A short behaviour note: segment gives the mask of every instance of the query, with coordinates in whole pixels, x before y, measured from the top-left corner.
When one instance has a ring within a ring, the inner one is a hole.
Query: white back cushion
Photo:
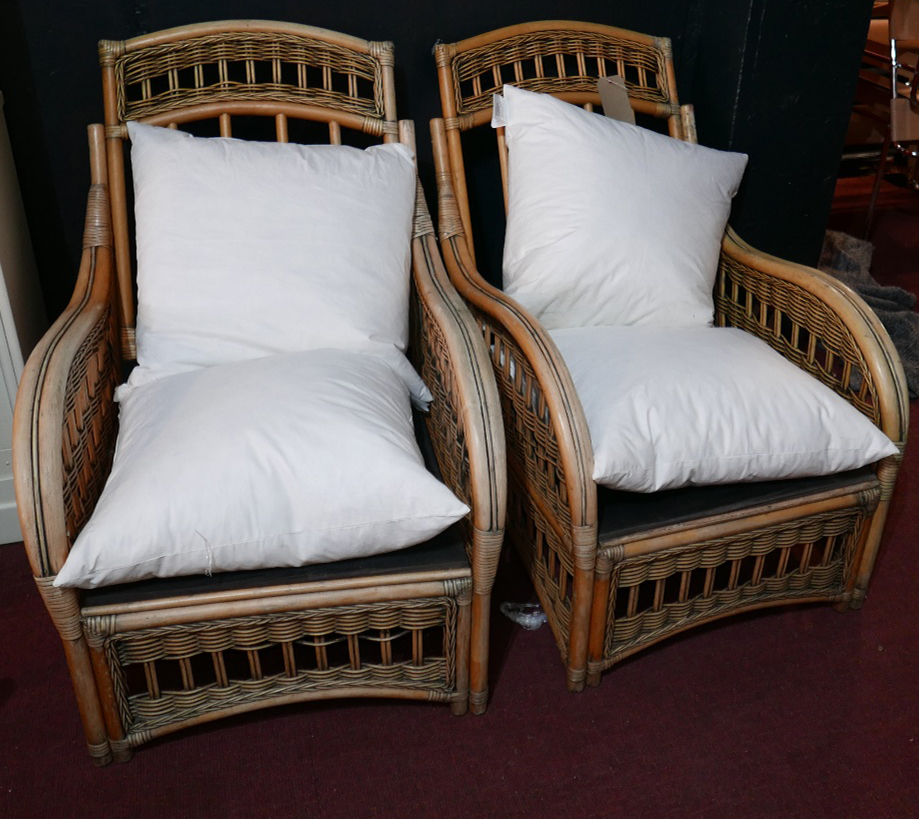
[[[505,291],[532,312],[548,328],[615,325],[706,326],[713,322],[712,291],[723,233],[748,157],[690,144],[587,111],[546,94],[531,92],[505,85],[503,99],[497,96],[493,125],[505,125],[509,165],[509,203],[503,267]]]
[[[407,343],[411,225],[415,192],[415,173],[411,152],[401,144],[379,145],[363,150],[342,146],[284,144],[226,139],[201,139],[185,133],[131,122],[128,126],[134,179],[138,272],[137,363],[130,385],[135,386],[166,374],[272,354],[330,347],[383,354],[397,367],[407,368],[400,355]]]

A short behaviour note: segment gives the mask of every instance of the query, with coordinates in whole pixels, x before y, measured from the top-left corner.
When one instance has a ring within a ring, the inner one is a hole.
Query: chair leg
[[[586,681],[595,583],[595,572],[597,568],[596,551],[597,547],[596,526],[590,527],[577,527],[572,542],[572,551],[574,555],[574,573],[572,587],[572,597],[568,639],[567,682],[568,691],[579,692],[583,690]]]
[[[488,696],[489,621],[491,601],[490,591],[485,593],[474,593],[472,600],[472,635],[470,655],[470,685],[469,702],[471,712],[476,715],[484,714],[487,708]]]
[[[123,723],[119,709],[109,666],[107,662],[101,637],[90,633],[89,648],[100,703],[108,734],[114,760],[118,762],[128,762],[133,756],[133,748],[127,741]]]
[[[131,760],[134,755],[134,748],[125,742],[112,742],[113,756],[115,762],[120,763],[125,763]]]
[[[902,458],[901,454],[884,459],[879,468],[878,475],[881,486],[881,496],[877,507],[869,519],[863,542],[860,546],[856,564],[856,574],[850,587],[851,595],[850,608],[860,609],[867,595],[868,586],[875,564]]]
[[[63,645],[68,664],[87,743],[88,751],[94,764],[100,767],[107,765],[114,760],[98,696],[88,648],[84,639],[64,640]]]
[[[610,594],[612,568],[607,561],[598,559],[594,585],[592,605],[591,611],[586,684],[591,687],[599,686],[601,679],[601,671],[595,669],[598,664],[602,663],[605,651],[607,616]]]
[[[113,757],[103,715],[88,645],[83,630],[77,594],[74,590],[54,587],[54,576],[38,576],[33,579],[49,614],[61,638],[90,756],[96,766],[104,766],[112,761]]]
[[[573,693],[577,693],[584,690],[586,678],[586,673],[584,669],[574,669],[567,667],[567,690]]]
[[[451,703],[451,710],[453,714],[459,716],[463,715],[468,711],[469,703],[469,683],[471,628],[471,613],[472,593],[470,580],[464,582],[464,586],[456,596],[457,610],[455,657],[456,669],[455,673],[456,689],[459,698]]]

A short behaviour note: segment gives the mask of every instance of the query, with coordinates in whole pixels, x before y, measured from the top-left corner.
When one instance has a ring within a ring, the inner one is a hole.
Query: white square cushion
[[[505,125],[509,165],[509,202],[503,266],[504,290],[534,314],[548,328],[608,325],[709,326],[713,319],[712,293],[722,236],[748,157],[687,143],[579,108],[546,94],[531,92],[505,85],[503,98],[495,96],[494,126]]]
[[[283,144],[218,138],[197,138],[183,132],[129,122],[134,185],[138,268],[137,367],[128,384],[133,387],[167,374],[273,354],[329,347],[379,353],[404,373],[411,368],[400,354],[407,344],[411,226],[415,195],[415,171],[411,152],[401,144],[376,145],[365,150],[344,146]],[[412,389],[423,391],[417,376]]]
[[[735,328],[594,327],[558,330],[551,333],[569,369],[585,412],[594,452],[594,480],[615,489],[649,492],[683,486],[755,481],[830,474],[862,466],[898,452],[896,446],[864,416],[835,393],[750,334]]]
[[[337,350],[321,350],[273,356],[196,370],[156,380],[129,392],[121,402],[119,434],[112,471],[93,515],[78,538],[55,584],[90,587],[158,577],[261,568],[298,566],[390,551],[429,539],[467,513],[469,508],[425,469],[414,437],[408,393],[400,377],[379,357]]]

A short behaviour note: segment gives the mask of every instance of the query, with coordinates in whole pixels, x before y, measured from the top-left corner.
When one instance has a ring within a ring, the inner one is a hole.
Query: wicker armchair
[[[133,283],[123,145],[129,120],[173,126],[217,118],[222,136],[233,126],[266,120],[280,142],[311,120],[337,144],[346,128],[372,142],[413,139],[411,124],[395,120],[392,43],[373,43],[311,27],[259,21],[237,21],[184,27],[100,45],[106,121],[89,129],[92,178],[81,267],[73,299],[30,358],[16,406],[14,451],[17,492],[25,545],[38,587],[62,639],[91,756],[98,765],[129,759],[135,746],[179,728],[270,705],[339,697],[393,697],[449,703],[454,714],[484,710],[487,696],[489,598],[504,526],[504,450],[497,396],[486,353],[471,316],[448,282],[420,187],[414,221],[410,356],[436,398],[421,431],[444,481],[473,511],[433,541],[397,552],[315,566],[143,581],[84,591],[51,585],[76,537],[92,513],[111,466],[119,419],[113,393],[135,356]]]
[[[727,615],[769,606],[826,600],[841,610],[861,606],[876,557],[901,456],[891,456],[863,471],[827,477],[721,487],[694,487],[641,496],[599,487],[592,479],[593,455],[585,417],[568,370],[547,332],[530,314],[492,284],[501,277],[477,270],[471,230],[474,215],[485,221],[496,208],[471,199],[469,191],[485,191],[484,171],[497,166],[484,159],[482,133],[465,157],[477,177],[468,185],[464,159],[465,134],[490,123],[493,96],[505,82],[587,106],[598,105],[597,76],[623,76],[635,114],[665,120],[670,136],[695,142],[693,110],[678,103],[669,41],[599,25],[554,21],[519,25],[435,48],[444,116],[432,122],[439,191],[441,245],[449,275],[477,319],[491,351],[502,404],[508,450],[509,504],[508,535],[525,562],[557,641],[571,691],[599,684],[601,673],[624,658],[671,635]],[[759,253],[742,242],[729,228],[724,236],[714,294],[716,326],[740,328],[754,334],[858,408],[903,449],[907,425],[907,395],[899,359],[877,318],[856,295],[820,272]],[[507,158],[502,128],[495,134],[506,196]]]

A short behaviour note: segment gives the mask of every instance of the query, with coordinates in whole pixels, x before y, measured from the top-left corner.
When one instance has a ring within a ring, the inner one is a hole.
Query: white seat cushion
[[[550,96],[505,85],[503,99],[496,96],[494,124],[506,127],[509,168],[509,203],[503,267],[505,291],[533,313],[548,328],[612,325],[707,326],[713,322],[712,292],[723,232],[748,157],[687,143],[587,111]]]
[[[711,328],[593,327],[557,330],[551,333],[570,371],[587,419],[594,455],[594,480],[610,488],[646,492],[683,486],[740,482],[822,475],[856,468],[896,453],[897,447],[861,413],[810,375],[793,365],[762,341],[739,329]]]
[[[261,358],[164,377],[130,391],[121,402],[118,440],[113,469],[97,506],[57,578],[56,585],[92,587],[155,577],[301,565],[392,551],[433,537],[470,510],[425,469],[414,437],[408,393],[400,377],[380,358],[346,351],[318,350]]]

